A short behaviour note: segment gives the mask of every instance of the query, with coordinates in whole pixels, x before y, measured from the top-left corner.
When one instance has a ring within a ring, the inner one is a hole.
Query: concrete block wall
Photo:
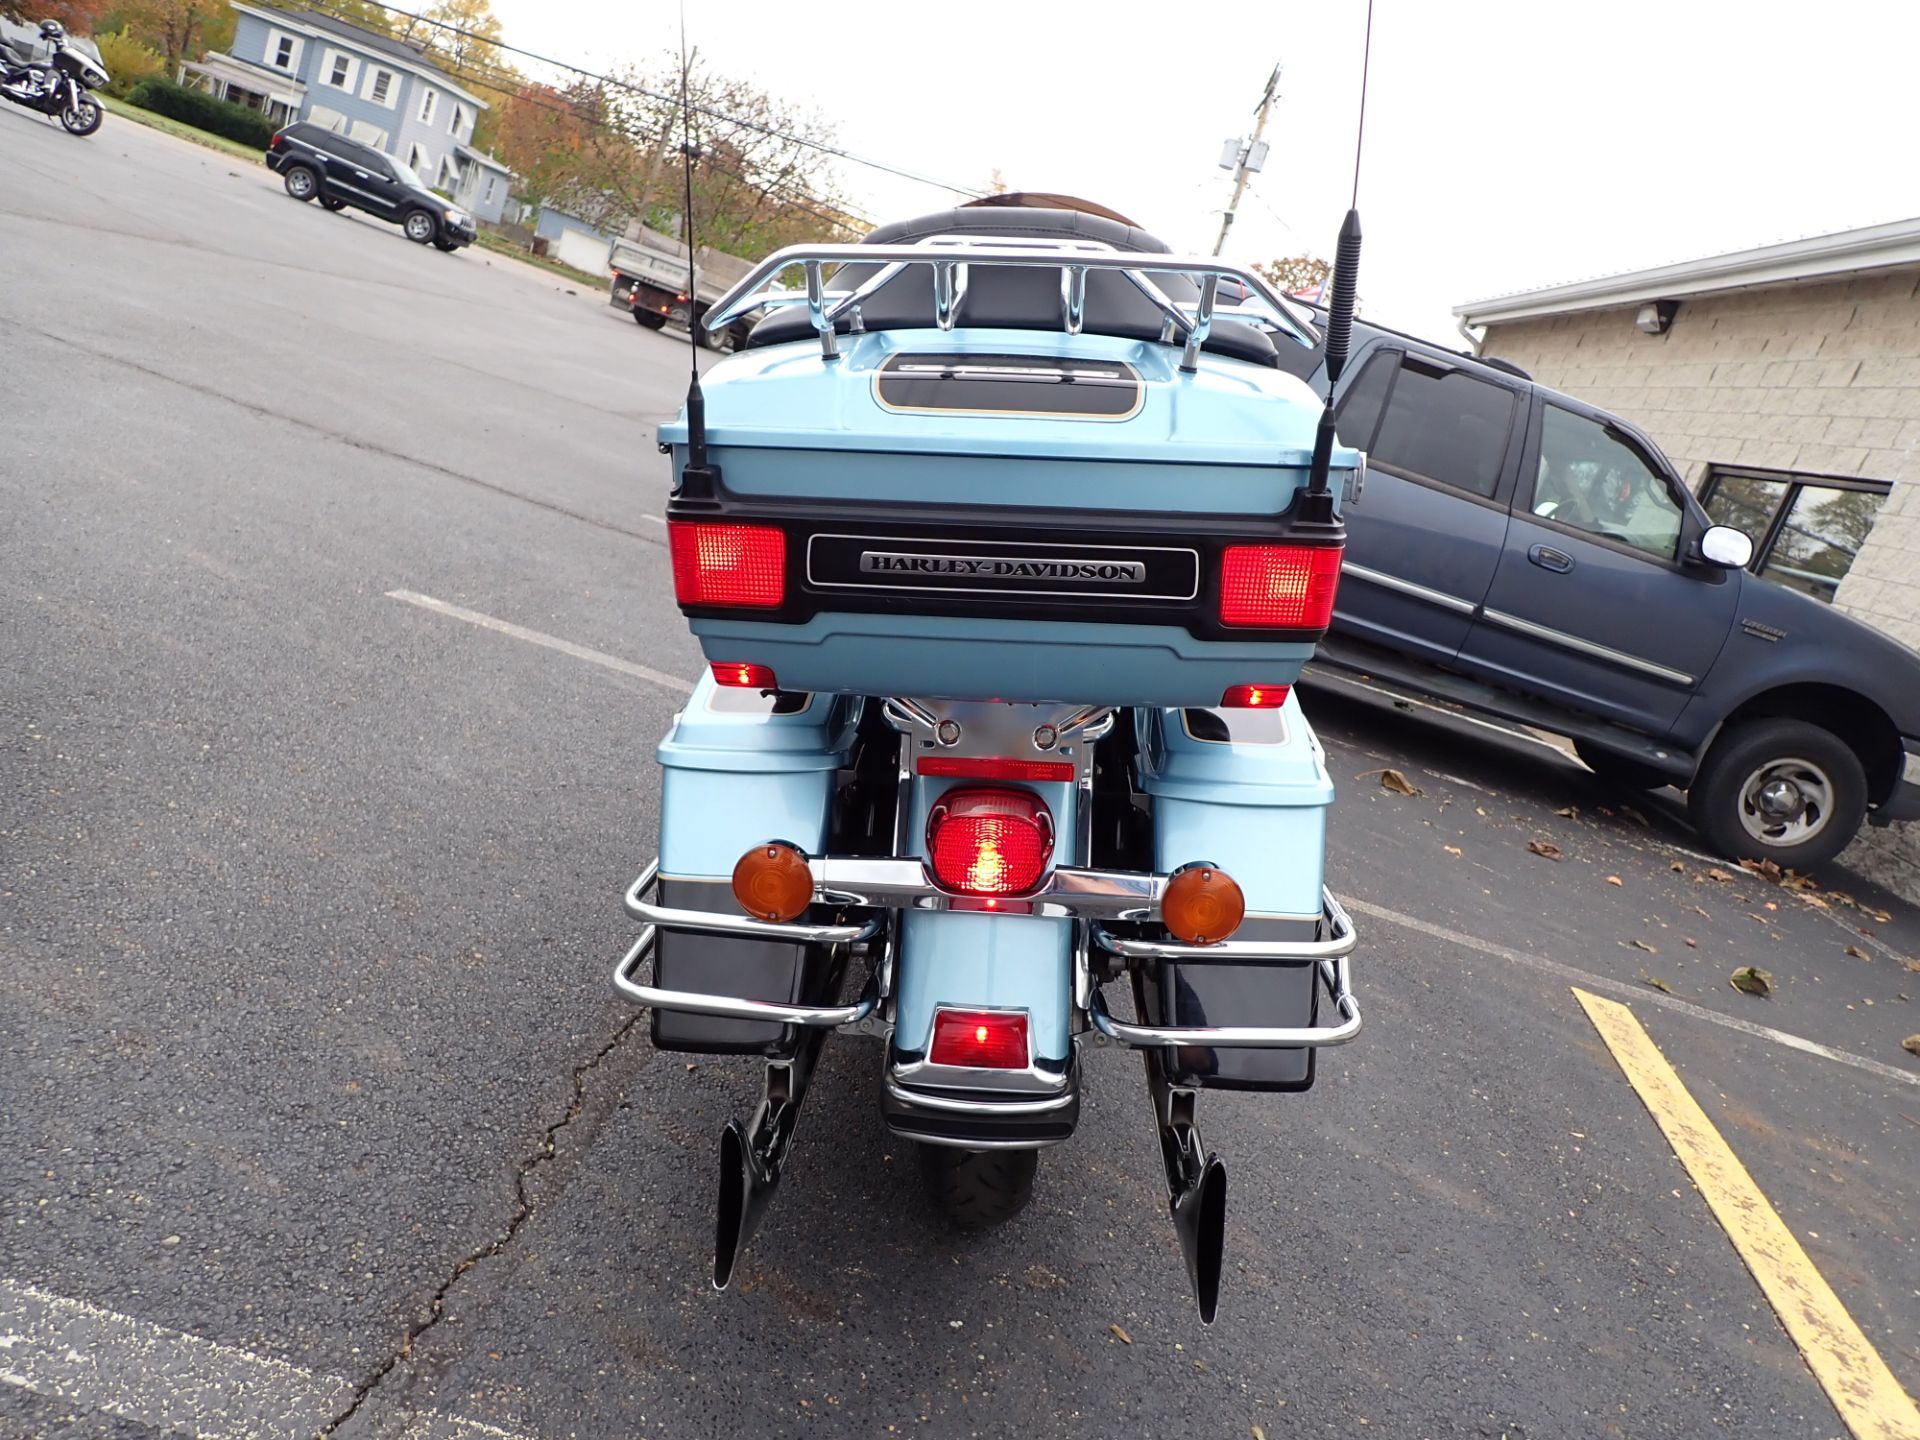
[[[1634,328],[1637,305],[1490,326],[1483,353],[1512,361],[1546,384],[1622,415],[1649,432],[1697,490],[1710,463],[1732,463],[1894,481],[1894,489],[1836,596],[1835,605],[1920,650],[1920,267],[1905,267],[1842,278],[1763,287],[1682,301],[1667,333],[1653,337]],[[1920,902],[1920,824],[1869,832],[1842,861]]]

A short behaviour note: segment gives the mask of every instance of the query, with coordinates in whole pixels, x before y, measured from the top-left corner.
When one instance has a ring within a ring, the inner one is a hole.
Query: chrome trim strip
[[[1028,895],[1004,898],[999,906],[1001,914],[1114,919],[1153,919],[1168,877],[1149,873],[1055,867],[1039,890]],[[920,858],[850,858],[820,857],[810,860],[816,884],[816,898],[827,903],[894,908],[949,909],[956,900],[964,905],[985,908],[977,897],[954,896],[935,885]]]
[[[890,1074],[882,1079],[888,1093],[898,1100],[929,1109],[987,1117],[1000,1116],[1042,1114],[1070,1107],[1077,1099],[1077,1091],[1069,1086],[1062,1094],[1032,1099],[990,1101],[907,1088],[897,1083]]]
[[[1604,645],[1492,609],[1485,609],[1481,612],[1487,621],[1533,638],[1649,675],[1669,683],[1691,688],[1696,682],[1692,675],[1612,648]]]
[[[1477,603],[1348,561],[1342,564],[1343,573],[1363,581],[1460,614],[1473,615],[1478,609]]]
[[[1223,1048],[1321,1048],[1343,1045],[1359,1034],[1363,1021],[1349,985],[1347,960],[1343,957],[1319,962],[1320,976],[1342,1017],[1339,1025],[1291,1028],[1269,1027],[1150,1026],[1114,1020],[1106,1009],[1103,994],[1096,988],[1087,1007],[1088,1017],[1095,1030],[1107,1039],[1134,1049],[1164,1046]]]

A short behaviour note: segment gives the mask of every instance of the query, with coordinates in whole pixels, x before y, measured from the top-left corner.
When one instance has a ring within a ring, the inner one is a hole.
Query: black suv
[[[477,233],[473,216],[432,191],[409,166],[388,155],[315,124],[300,122],[285,127],[273,136],[265,156],[267,165],[281,175],[288,194],[299,201],[318,200],[326,210],[337,211],[350,205],[402,227],[408,239],[450,252],[472,243]]]
[[[1314,666],[1328,680],[1328,666],[1571,738],[1580,757],[1600,775],[1631,786],[1684,788],[1696,828],[1720,852],[1805,869],[1835,856],[1863,823],[1920,818],[1920,655],[1805,593],[1750,573],[1752,539],[1711,516],[1649,436],[1620,418],[1537,384],[1517,369],[1358,322],[1336,409],[1341,440],[1368,453],[1364,493],[1345,512],[1349,543],[1332,626]],[[1283,363],[1325,394],[1323,355],[1283,347]]]

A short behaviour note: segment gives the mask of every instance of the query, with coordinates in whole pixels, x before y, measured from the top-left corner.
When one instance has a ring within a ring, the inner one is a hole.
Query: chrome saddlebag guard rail
[[[659,866],[656,858],[630,886],[623,900],[628,914],[645,923],[642,932],[615,967],[614,988],[630,1000],[653,1009],[719,1018],[823,1029],[857,1025],[873,1014],[881,1000],[877,970],[855,1002],[843,1005],[807,1005],[758,1000],[738,996],[662,988],[642,983],[635,977],[654,950],[660,932],[681,932],[804,945],[855,945],[873,938],[884,925],[884,916],[876,914],[857,924],[776,923],[712,912],[669,908],[649,898],[658,886]]]

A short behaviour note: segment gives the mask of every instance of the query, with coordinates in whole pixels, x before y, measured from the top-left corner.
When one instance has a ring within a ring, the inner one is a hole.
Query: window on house
[[[1889,482],[1710,464],[1699,495],[1713,522],[1742,530],[1754,540],[1754,557],[1749,567],[1752,573],[1830,602],[1862,546],[1892,487]]]
[[[347,57],[335,54],[332,59],[328,83],[336,88],[346,88],[350,79],[350,63]]]
[[[273,65],[284,70],[291,70],[295,43],[294,38],[286,36],[276,37],[273,61]]]
[[[463,134],[467,121],[467,115],[463,106],[456,104],[453,113],[451,125],[451,131],[457,137]]]
[[[425,89],[422,96],[418,114],[418,119],[421,124],[431,124],[434,113],[438,93],[431,89]]]
[[[483,198],[485,202],[491,202],[494,198],[496,193],[497,177],[489,175],[486,181]]]
[[[1396,473],[1488,498],[1495,492],[1516,409],[1513,392],[1438,360],[1396,350],[1379,350],[1344,395],[1337,419],[1342,442],[1368,451],[1368,461]]]
[[[1682,517],[1681,506],[1670,490],[1665,476],[1623,435],[1597,420],[1548,404],[1542,421],[1538,467],[1530,513],[1666,560],[1676,557]]]
[[[377,70],[374,75],[370,97],[374,103],[385,105],[389,102],[389,94],[394,77],[392,73],[384,70]]]

